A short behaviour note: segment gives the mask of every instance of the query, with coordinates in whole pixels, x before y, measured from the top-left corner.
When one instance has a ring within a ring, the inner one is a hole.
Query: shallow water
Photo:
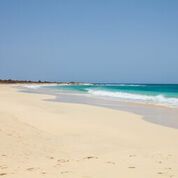
[[[34,89],[26,88],[22,90],[25,92],[42,93],[56,96],[57,97],[53,100],[49,100],[47,101],[52,101],[70,103],[76,103],[85,104],[89,105],[100,106],[117,110],[121,110],[130,112],[142,115],[144,120],[150,122],[164,126],[178,129],[178,109],[176,108],[172,108],[160,106],[149,104],[144,104],[132,102],[120,101],[118,99],[114,100],[110,98],[94,96],[89,94],[84,94],[67,91],[64,91],[52,90],[48,88],[38,88]]]
[[[171,107],[177,107],[178,109],[178,85],[176,84],[110,84],[107,83],[103,84],[95,84],[65,85],[56,85],[47,87],[47,88],[58,91],[76,92],[82,94],[89,94],[94,96],[111,98],[114,99],[118,99],[124,101],[130,101],[153,104],[170,106]]]

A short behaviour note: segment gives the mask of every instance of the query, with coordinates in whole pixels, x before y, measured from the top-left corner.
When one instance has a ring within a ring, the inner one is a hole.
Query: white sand
[[[88,178],[174,178],[178,178],[178,130],[157,125],[144,121],[141,116],[130,113],[92,106],[77,104],[69,104],[45,101],[52,98],[51,96],[18,92],[12,85],[0,85],[0,177],[17,178]]]

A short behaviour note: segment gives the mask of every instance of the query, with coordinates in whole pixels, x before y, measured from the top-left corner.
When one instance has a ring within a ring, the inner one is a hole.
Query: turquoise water
[[[178,84],[83,84],[79,85],[59,85],[47,87],[53,89],[60,91],[64,91],[75,92],[92,95],[95,96],[121,100],[142,102],[153,104],[161,104],[170,106],[174,106],[178,107]]]

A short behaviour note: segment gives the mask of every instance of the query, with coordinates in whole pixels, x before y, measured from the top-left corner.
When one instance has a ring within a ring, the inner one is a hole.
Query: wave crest
[[[90,94],[98,96],[102,96],[118,98],[123,100],[132,101],[142,102],[146,103],[155,104],[159,104],[171,106],[175,106],[178,107],[178,98],[169,98],[162,95],[150,96],[149,95],[135,94],[123,92],[114,92],[101,90],[97,90],[89,89],[88,92]]]

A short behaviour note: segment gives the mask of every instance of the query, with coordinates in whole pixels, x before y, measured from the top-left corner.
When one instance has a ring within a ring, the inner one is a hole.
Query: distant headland
[[[7,79],[0,79],[0,84],[71,84],[76,85],[83,84],[83,82],[72,82],[74,81],[69,82],[65,82],[51,81],[43,81],[39,80],[35,81],[31,80],[21,80]]]

